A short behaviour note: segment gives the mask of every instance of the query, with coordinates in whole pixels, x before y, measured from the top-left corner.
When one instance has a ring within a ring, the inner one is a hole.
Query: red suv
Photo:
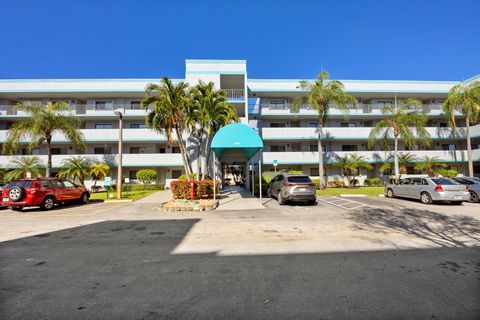
[[[38,178],[34,179],[24,179],[14,180],[2,189],[2,205],[7,206],[14,210],[21,210],[25,207],[39,206],[45,210],[51,210],[55,204],[59,204],[66,202],[79,201],[83,203],[87,203],[90,196],[89,192],[85,189],[68,180],[53,178]]]

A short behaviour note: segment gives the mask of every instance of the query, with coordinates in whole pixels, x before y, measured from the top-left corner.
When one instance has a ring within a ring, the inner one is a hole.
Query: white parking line
[[[350,210],[355,209],[366,206],[368,206],[360,202],[355,201],[348,199],[333,196],[329,197],[318,197],[317,200],[334,206],[339,207],[346,210]],[[346,205],[357,205],[353,207],[351,207]]]

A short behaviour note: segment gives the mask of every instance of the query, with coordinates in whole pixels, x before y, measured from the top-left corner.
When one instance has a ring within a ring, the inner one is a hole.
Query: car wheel
[[[479,197],[475,192],[471,191],[470,192],[470,199],[469,201],[474,203],[478,203],[479,201]]]
[[[452,201],[451,204],[454,205],[461,205],[462,203],[462,201]]]
[[[387,192],[387,197],[389,198],[393,198],[395,197],[394,193],[392,189],[388,189]]]
[[[85,192],[85,193],[82,194],[80,200],[82,204],[87,204],[89,199],[89,194]]]
[[[429,193],[425,192],[422,192],[420,196],[420,199],[422,203],[427,204],[432,204],[433,202],[431,197]]]
[[[17,202],[21,200],[24,197],[25,193],[23,188],[17,186],[13,186],[8,192],[8,198],[14,202]]]
[[[277,198],[279,205],[284,205],[285,203],[285,202],[281,194],[281,192],[279,192],[277,196]]]
[[[51,196],[47,196],[43,201],[41,207],[44,210],[49,210],[53,208],[55,204],[55,199]]]

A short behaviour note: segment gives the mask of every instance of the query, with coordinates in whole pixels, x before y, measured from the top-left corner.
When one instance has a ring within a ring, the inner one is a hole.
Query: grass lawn
[[[124,199],[129,199],[135,201],[143,198],[154,193],[160,191],[158,190],[141,190],[139,191],[135,191],[123,192],[122,197]],[[107,192],[97,192],[91,194],[90,200],[106,200],[107,198]],[[115,200],[116,198],[116,192],[109,192],[110,197],[112,195],[114,196],[108,199]]]
[[[338,196],[342,194],[365,194],[371,196],[377,196],[381,194],[384,194],[384,187],[359,187],[355,188],[327,188],[323,190],[317,190],[317,195],[324,196]]]

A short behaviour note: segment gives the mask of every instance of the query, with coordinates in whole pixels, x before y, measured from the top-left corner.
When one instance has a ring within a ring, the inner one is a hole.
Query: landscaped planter
[[[199,200],[193,200],[175,199],[177,200],[172,200],[163,204],[161,209],[164,211],[210,211],[215,209],[218,205],[218,201],[214,202],[215,201],[211,199]]]

